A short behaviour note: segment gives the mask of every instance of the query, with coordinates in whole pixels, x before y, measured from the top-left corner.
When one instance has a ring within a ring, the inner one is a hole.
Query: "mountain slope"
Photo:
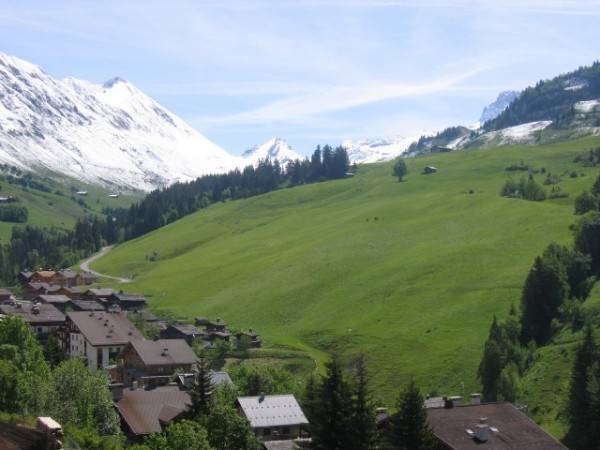
[[[151,308],[169,310],[186,319],[195,315],[223,317],[235,327],[251,326],[262,334],[268,343],[289,345],[308,352],[321,361],[323,352],[339,352],[348,359],[362,352],[368,355],[381,401],[412,375],[427,390],[461,393],[477,390],[476,369],[493,314],[504,315],[512,303],[518,304],[524,279],[535,256],[550,242],[571,242],[569,226],[573,221],[573,198],[592,183],[594,170],[573,164],[574,155],[600,142],[590,139],[531,149],[524,147],[463,151],[407,159],[410,172],[403,184],[391,176],[391,163],[360,166],[355,177],[277,191],[251,199],[221,203],[119,247],[92,266],[100,272],[135,278],[131,289],[151,294]],[[497,194],[508,176],[505,167],[520,161],[556,174],[574,170],[588,174],[584,177],[564,177],[560,187],[571,194],[570,198],[535,202],[502,198]],[[440,168],[436,175],[424,176],[419,173],[426,164]],[[146,256],[158,254],[154,262]]]
[[[518,96],[520,92],[514,91],[502,91],[498,96],[496,100],[484,108],[484,109],[480,118],[480,123],[482,124],[499,116]]]
[[[256,166],[260,160],[270,159],[271,161],[278,160],[282,166],[286,166],[291,162],[298,159],[303,159],[304,157],[295,152],[287,142],[281,138],[275,137],[260,145],[253,146],[244,152],[241,156],[244,165],[252,165]]]
[[[203,174],[223,171],[235,167],[236,159],[201,135],[180,119],[126,81],[116,78],[101,86],[75,79],[56,80],[35,65],[0,53],[0,161],[16,166],[35,170],[46,169],[68,175],[86,182],[148,190],[176,181],[191,179]]]

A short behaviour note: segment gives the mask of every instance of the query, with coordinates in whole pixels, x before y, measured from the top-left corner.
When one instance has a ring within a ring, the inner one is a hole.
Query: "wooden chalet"
[[[46,294],[44,295],[40,295],[34,299],[34,302],[39,303],[46,304],[50,304],[54,306],[63,313],[70,309],[72,304],[70,298],[64,295],[50,295]]]
[[[206,335],[205,333],[193,325],[189,324],[175,323],[170,325],[166,329],[161,330],[160,335],[161,339],[184,339],[190,347],[196,339],[203,339]]]
[[[111,306],[119,306],[123,310],[130,311],[134,311],[138,312],[146,308],[147,302],[146,298],[143,294],[131,293],[125,293],[121,291],[120,292],[111,294],[106,300],[107,304]]]
[[[12,304],[0,304],[0,314],[11,316],[21,317],[29,326],[38,339],[45,341],[49,335],[57,332],[65,323],[65,315],[54,306],[50,304],[36,304],[29,302],[21,302]]]
[[[251,330],[238,332],[235,334],[237,346],[241,346],[246,345],[252,347],[261,347],[262,343],[259,335],[251,329]]]

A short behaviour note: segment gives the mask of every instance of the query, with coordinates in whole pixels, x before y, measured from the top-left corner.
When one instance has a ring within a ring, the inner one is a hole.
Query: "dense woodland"
[[[345,148],[326,146],[316,148],[310,159],[293,161],[285,169],[277,161],[263,160],[256,166],[247,166],[241,171],[236,169],[225,174],[204,176],[190,182],[178,183],[152,192],[128,209],[108,209],[104,211],[106,218],[91,216],[78,220],[73,230],[48,229],[30,226],[14,228],[9,242],[0,247],[0,278],[6,283],[12,283],[19,271],[29,268],[48,267],[67,267],[100,249],[102,245],[117,243],[138,237],[206,207],[213,203],[250,197],[282,188],[328,180],[344,178],[350,169],[348,156]],[[17,207],[5,206],[0,211],[0,221],[5,213],[6,220],[21,221],[28,214]]]
[[[548,345],[559,331],[566,326],[575,331],[585,329],[583,342],[577,351],[573,371],[567,414],[571,428],[566,438],[568,445],[574,449],[590,449],[590,442],[598,442],[599,436],[582,430],[598,429],[587,425],[600,423],[600,365],[589,319],[584,315],[582,307],[600,273],[600,175],[596,180],[590,192],[585,192],[576,200],[575,213],[582,217],[573,225],[574,241],[571,247],[562,246],[552,243],[534,261],[523,286],[520,308],[511,307],[507,318],[501,321],[493,319],[478,372],[485,401],[505,400],[514,402],[519,396],[519,379],[532,366],[538,348]]]

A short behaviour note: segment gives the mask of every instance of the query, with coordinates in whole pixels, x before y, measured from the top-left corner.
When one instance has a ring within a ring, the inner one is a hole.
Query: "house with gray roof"
[[[266,395],[247,397],[238,397],[237,402],[239,410],[248,421],[256,436],[263,441],[292,440],[301,437],[309,423],[294,395],[289,394],[287,395]]]

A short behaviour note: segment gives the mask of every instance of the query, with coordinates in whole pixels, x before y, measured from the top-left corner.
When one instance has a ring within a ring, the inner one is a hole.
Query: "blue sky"
[[[491,102],[502,89],[518,89],[600,59],[600,1],[528,0],[469,1],[465,0],[339,0],[151,1],[19,1],[0,3],[0,51],[34,62],[56,77],[73,77],[102,82],[117,75],[130,81],[228,151],[238,154],[248,147],[277,135],[284,138],[300,153],[308,154],[317,143],[339,143],[342,139],[414,134],[424,129],[433,130],[456,124],[471,124],[478,119],[483,106]]]

